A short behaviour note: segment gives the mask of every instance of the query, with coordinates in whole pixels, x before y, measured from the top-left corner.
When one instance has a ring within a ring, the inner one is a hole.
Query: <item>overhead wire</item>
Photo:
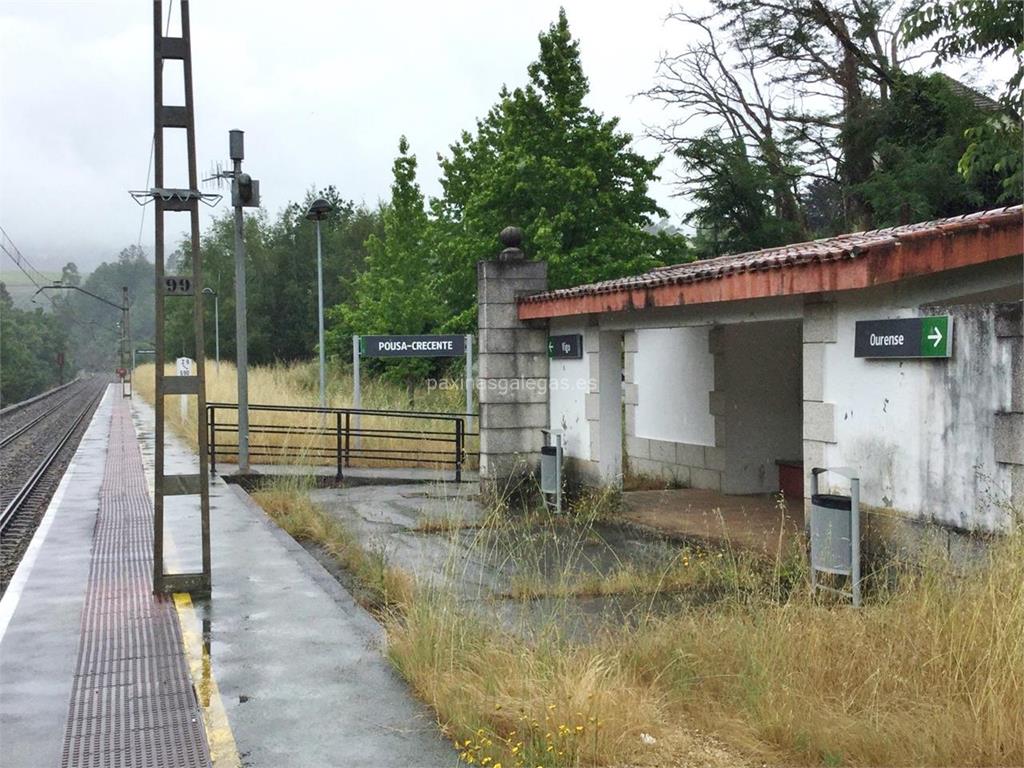
[[[44,288],[28,270],[29,269],[36,273],[39,279],[45,282],[46,278],[21,252],[7,232],[0,225],[0,234],[2,234],[2,239],[0,239],[0,250],[2,250],[38,290]],[[53,298],[47,294],[44,294],[56,311],[57,306]]]

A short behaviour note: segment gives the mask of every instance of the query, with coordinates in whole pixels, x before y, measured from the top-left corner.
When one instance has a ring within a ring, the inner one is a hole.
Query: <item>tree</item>
[[[929,40],[937,63],[972,57],[984,60],[1012,54],[1016,61],[1016,71],[1007,81],[1002,98],[1004,104],[1018,119],[1024,111],[1024,13],[1024,5],[1017,0],[919,0],[907,10],[901,26],[908,42]]]
[[[843,195],[844,220],[841,229],[871,226],[873,212],[858,192],[873,170],[873,149],[857,128],[877,102],[887,101],[899,55],[897,40],[887,20],[895,13],[893,0],[720,0],[713,0],[713,13],[702,17],[678,11],[669,17],[699,30],[702,39],[681,55],[662,57],[658,84],[648,95],[681,107],[686,115],[706,113],[725,124],[733,138],[743,139],[769,172],[776,215],[792,223],[794,235],[805,221],[795,208],[793,189],[801,176],[835,182]],[[678,149],[680,137],[670,135],[673,150]]]
[[[698,33],[686,51],[661,58],[656,85],[646,94],[674,108],[669,124],[651,132],[682,161],[679,190],[698,203],[689,218],[699,231],[695,245],[700,256],[783,244],[800,239],[967,212],[996,203],[1000,197],[999,181],[1020,167],[1020,144],[980,141],[981,131],[1019,132],[1019,124],[984,118],[985,97],[941,75],[927,76],[909,70],[917,58],[899,29],[900,4],[885,0],[712,0],[712,14],[699,16],[680,11],[669,16]]]
[[[439,295],[451,320],[445,325],[452,330],[470,330],[475,322],[475,262],[497,249],[496,234],[509,224],[523,228],[525,249],[533,257],[548,261],[551,286],[557,287],[633,274],[684,255],[682,238],[646,231],[652,215],[665,216],[647,192],[660,160],[649,160],[630,149],[632,136],[619,130],[617,118],[606,119],[584,103],[590,89],[581,64],[578,41],[572,38],[564,9],[555,23],[539,36],[540,58],[529,66],[526,87],[500,90],[499,101],[476,126],[475,133],[466,132],[450,149],[450,157],[440,157],[443,194],[432,206],[436,221],[432,234],[439,281]]]
[[[1024,3],[1014,0],[920,0],[905,14],[902,29],[909,42],[929,40],[933,46],[936,64],[971,57],[986,60],[1011,54],[1016,60],[1016,70],[1007,81],[1001,99],[1005,113],[983,116],[965,132],[968,142],[960,160],[960,171],[969,182],[994,173],[1002,179],[1001,201],[1014,202],[1021,200],[1024,181],[1021,147],[1024,142],[1021,126],[1024,106]]]
[[[426,333],[434,329],[442,316],[435,296],[433,267],[427,251],[428,220],[424,205],[424,199],[416,180],[417,159],[410,154],[407,140],[403,135],[399,142],[399,153],[394,162],[390,201],[381,211],[382,235],[371,234],[366,242],[366,268],[353,280],[351,304],[337,304],[330,316],[341,325],[331,333],[331,345],[344,350],[350,333],[415,335]],[[430,368],[430,360],[411,358],[392,361],[386,370],[388,375],[402,379],[406,384],[411,407],[416,380],[426,375]]]
[[[873,167],[873,148],[858,129],[876,101],[884,103],[889,98],[894,72],[899,66],[900,52],[893,19],[897,6],[890,0],[718,0],[716,4],[727,20],[726,26],[736,37],[738,48],[764,50],[762,62],[779,71],[774,80],[781,84],[800,89],[806,96],[823,95],[831,105],[825,111],[794,107],[783,118],[794,134],[813,148],[813,155],[826,161],[821,167],[829,167],[843,190],[848,228],[869,228],[873,223],[873,211],[859,193],[859,187],[871,174]]]
[[[75,351],[75,363],[81,368],[92,371],[110,371],[120,363],[120,329],[121,313],[112,307],[77,291],[64,291],[65,296],[55,297],[55,305],[70,337],[68,349]],[[122,287],[127,285],[131,309],[131,334],[134,342],[141,340],[150,341],[154,335],[154,267],[140,247],[132,245],[121,250],[115,261],[102,263],[81,282],[84,289],[120,306],[122,301]],[[71,276],[71,271],[65,266],[64,276]]]
[[[30,311],[16,309],[4,283],[0,281],[0,406],[5,406],[40,393],[58,384],[60,377],[60,368],[57,363],[57,357],[67,346],[66,329],[54,313],[45,313],[40,307]]]
[[[308,191],[302,201],[290,202],[273,221],[263,211],[245,216],[243,227],[246,247],[248,344],[250,364],[259,364],[306,359],[316,351],[317,337],[316,249],[314,225],[304,218],[310,202],[322,196],[335,208],[321,223],[323,253],[325,307],[350,300],[351,280],[363,267],[366,237],[380,229],[378,212],[342,198],[335,186]],[[221,355],[230,360],[236,352],[233,212],[227,211],[215,218],[201,237],[204,285],[218,291],[221,320]],[[169,353],[195,355],[191,303],[168,302],[167,341]],[[213,357],[215,343],[212,300],[204,300],[207,357]],[[191,272],[191,249],[187,238],[178,249],[179,270]]]
[[[701,258],[765,248],[780,243],[802,239],[804,228],[800,211],[795,222],[777,214],[777,200],[772,193],[778,178],[763,160],[750,154],[745,143],[739,139],[723,139],[712,131],[687,143],[676,152],[691,170],[688,187],[696,208],[686,219],[697,226],[697,234],[694,247]]]
[[[644,95],[683,112],[663,128],[652,128],[650,133],[684,162],[679,182],[698,204],[687,220],[698,228],[701,256],[715,256],[722,252],[761,247],[792,239],[803,239],[806,232],[805,218],[798,201],[797,183],[804,169],[799,167],[798,146],[781,123],[773,92],[760,73],[751,50],[722,50],[711,18],[677,11],[669,17],[692,27],[699,34],[681,55],[664,55],[659,63],[657,83]],[[687,127],[695,119],[712,125],[696,137],[688,135]]]
[[[958,161],[967,148],[966,132],[984,118],[984,113],[966,97],[951,88],[949,79],[938,73],[929,77],[899,74],[894,76],[890,97],[886,103],[877,105],[860,125],[860,129],[874,148],[873,171],[857,190],[879,221],[904,223],[954,215],[978,209],[996,200],[1000,193],[999,178],[993,173],[978,173],[968,179],[958,171]]]

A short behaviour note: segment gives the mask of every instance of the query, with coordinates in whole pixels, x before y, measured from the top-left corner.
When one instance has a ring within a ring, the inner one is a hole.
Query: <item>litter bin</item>
[[[854,606],[860,606],[859,479],[853,469],[845,467],[826,468],[816,467],[812,469],[812,489],[810,510],[811,564],[812,589],[829,591],[851,598]],[[830,472],[845,476],[850,480],[851,494],[845,495],[819,492],[819,475]],[[851,588],[849,592],[819,584],[817,576],[818,572],[850,577]]]
[[[562,429],[543,429],[544,443],[541,449],[540,476],[540,487],[545,503],[553,506],[556,512],[561,512],[562,480]]]
[[[560,484],[559,471],[559,463],[558,448],[553,445],[546,445],[541,448],[541,492],[548,494],[556,493]]]

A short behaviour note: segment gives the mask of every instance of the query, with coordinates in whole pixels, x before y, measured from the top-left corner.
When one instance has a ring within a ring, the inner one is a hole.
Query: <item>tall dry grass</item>
[[[555,599],[544,627],[532,627],[527,641],[439,592],[418,593],[409,611],[389,621],[390,656],[418,694],[435,708],[441,721],[477,762],[484,756],[516,765],[611,765],[648,762],[665,764],[702,747],[692,739],[695,731],[711,732],[735,750],[759,761],[788,764],[872,766],[1024,766],[1024,533],[1018,531],[994,544],[984,561],[964,572],[943,559],[903,573],[894,585],[875,592],[863,609],[812,598],[806,583],[806,564],[781,549],[774,563],[729,548],[701,561],[692,586],[701,595],[670,615],[646,613],[637,624],[606,631],[585,642],[569,639],[561,632],[573,601]],[[684,581],[654,583],[643,573],[622,588],[657,591],[686,589]],[[563,577],[528,573],[530,583],[551,582],[555,598],[566,597]],[[569,727],[552,761],[552,725]],[[727,765],[739,759],[735,754],[718,755]],[[595,585],[592,594],[607,593]]]
[[[636,674],[625,663],[621,652],[565,643],[553,632],[528,645],[438,590],[421,591],[404,615],[393,617],[387,624],[389,657],[419,696],[437,712],[439,722],[467,764],[516,766],[637,765],[663,765],[685,737],[685,733],[669,720],[660,686]]]
[[[316,544],[357,580],[355,596],[363,606],[383,618],[392,611],[399,610],[411,602],[413,593],[413,580],[402,571],[388,565],[382,551],[367,551],[338,521],[325,513],[310,500],[309,491],[313,486],[313,478],[306,476],[275,477],[272,482],[253,493],[253,498],[281,528],[298,541]]]
[[[644,679],[657,683],[688,718],[749,749],[815,765],[1024,766],[1024,536],[1019,530],[993,546],[984,563],[964,574],[942,561],[903,578],[890,594],[878,596],[861,609],[815,604],[806,593],[780,603],[769,600],[726,603],[655,621],[613,644],[625,650],[631,668]]]
[[[564,631],[577,607],[558,573],[541,572],[539,561],[518,557],[518,564],[537,585],[546,579],[555,591],[545,614],[532,613],[529,628],[511,628],[488,601],[467,601],[442,585],[410,584],[397,609],[384,614],[391,660],[419,696],[435,709],[439,722],[467,763],[512,766],[646,765],[697,764],[718,766],[754,764],[877,766],[1024,766],[1024,532],[1017,530],[999,540],[965,572],[942,558],[900,573],[872,592],[861,609],[810,595],[805,563],[780,549],[773,563],[729,548],[703,561],[693,587],[702,594],[668,614],[651,610],[627,626],[610,626],[586,638]],[[491,514],[472,537],[478,552],[451,549],[456,569],[472,557],[491,557],[495,534],[536,537],[538,512],[529,523]],[[576,522],[559,521],[564,551],[582,552],[581,540],[594,536],[594,515],[585,511]],[[643,577],[625,587],[650,591],[650,606],[662,586]],[[317,526],[305,526],[296,535],[318,538]],[[706,741],[709,732],[728,747]]]
[[[336,442],[334,435],[311,435],[308,430],[335,429],[334,418],[313,414],[264,412],[253,410],[250,414],[250,455],[254,464],[333,465]],[[380,460],[367,457],[352,459],[353,466],[402,466],[401,455],[414,459],[430,458],[423,451],[438,451],[437,459],[447,459],[453,447],[448,441],[433,442],[438,436],[425,436],[422,432],[441,431],[452,434],[454,428],[450,421],[363,416],[359,425],[363,430],[392,429],[406,430],[408,434],[400,437],[364,436],[358,444],[368,453],[374,449],[387,450],[395,458]],[[250,405],[318,406],[319,402],[318,368],[314,362],[252,366],[248,375]],[[456,414],[465,412],[464,393],[453,389],[429,389],[425,382],[415,390],[414,407],[410,408],[406,388],[385,380],[364,375],[361,387],[361,408],[371,410],[410,410]],[[232,363],[222,362],[219,371],[214,361],[206,361],[206,397],[208,403],[237,403],[237,370]],[[179,406],[180,396],[173,396],[167,399],[166,413],[170,428],[197,449],[196,397],[187,397],[184,418]],[[351,376],[333,369],[327,381],[327,406],[334,408],[352,407],[353,390]],[[136,391],[149,403],[154,403],[154,364],[144,364],[135,369],[133,380]],[[217,431],[218,461],[237,461],[237,434],[232,431]],[[222,409],[216,412],[217,425],[231,429],[237,426],[237,410]],[[472,436],[466,440],[466,451],[476,453],[478,440]],[[175,375],[174,365],[166,365],[166,376]],[[433,463],[406,462],[416,466],[437,466]],[[256,431],[262,428],[274,430],[268,433]]]

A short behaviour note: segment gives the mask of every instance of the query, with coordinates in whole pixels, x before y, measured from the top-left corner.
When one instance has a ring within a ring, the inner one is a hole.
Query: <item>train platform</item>
[[[289,766],[455,766],[456,753],[441,736],[430,711],[414,699],[384,657],[382,629],[316,560],[271,522],[241,489],[215,478],[211,486],[212,595],[207,599],[159,598],[151,595],[151,558],[153,411],[144,402],[124,400],[113,386],[102,401],[0,605],[0,752],[3,766],[245,766],[275,768]],[[199,526],[187,510],[169,507],[165,534],[174,570],[198,555]],[[166,449],[168,471],[195,471],[196,457],[181,441],[170,437]]]

